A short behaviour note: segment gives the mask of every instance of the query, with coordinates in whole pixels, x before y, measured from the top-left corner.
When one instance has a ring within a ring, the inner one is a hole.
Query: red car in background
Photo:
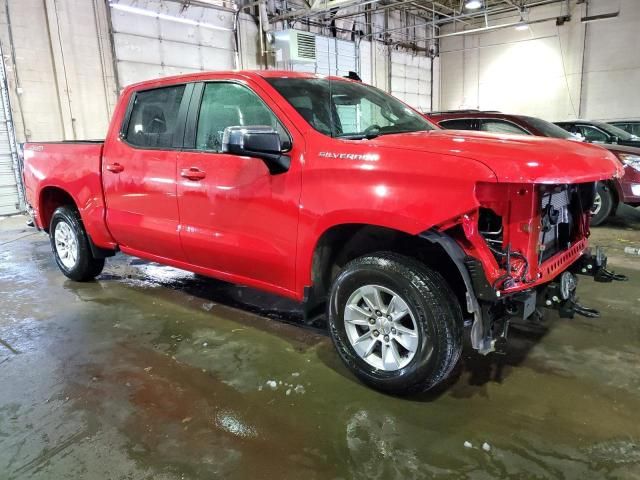
[[[512,115],[494,111],[464,110],[457,111],[435,112],[424,115],[432,122],[444,129],[484,131],[492,133],[542,136],[577,141],[582,140],[557,125],[535,117],[520,115]],[[591,222],[594,226],[599,225],[616,212],[619,202],[635,207],[640,206],[640,148],[611,144],[600,144],[600,146],[609,150],[619,159],[624,166],[625,173],[623,177],[599,183],[592,211],[593,216]]]

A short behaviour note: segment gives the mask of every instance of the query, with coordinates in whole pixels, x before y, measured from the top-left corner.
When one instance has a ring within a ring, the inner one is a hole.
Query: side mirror
[[[619,142],[619,137],[615,135],[611,135],[613,136],[610,136],[610,143],[614,144],[618,144]]]
[[[263,160],[268,168],[271,174],[277,174],[286,172],[290,167],[290,157],[284,154],[279,135],[271,126],[231,126],[224,129],[222,141],[222,153],[259,158]]]

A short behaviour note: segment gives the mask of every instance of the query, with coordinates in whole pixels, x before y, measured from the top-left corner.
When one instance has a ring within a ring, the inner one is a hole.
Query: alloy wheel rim
[[[602,198],[600,194],[596,193],[595,195],[591,212],[594,216],[598,214],[602,207]]]
[[[78,244],[76,236],[69,224],[61,220],[55,227],[54,236],[54,241],[57,254],[62,264],[68,269],[72,269],[76,264],[78,256]]]
[[[372,366],[380,370],[389,371],[399,370],[409,364],[414,357],[419,344],[419,333],[414,315],[407,303],[401,296],[388,288],[377,285],[365,285],[354,291],[347,301],[344,312],[345,331],[351,345],[360,358]]]

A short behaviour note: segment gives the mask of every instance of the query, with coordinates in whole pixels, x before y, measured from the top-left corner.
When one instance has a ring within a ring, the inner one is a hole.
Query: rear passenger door
[[[237,282],[280,290],[294,289],[294,279],[299,203],[301,180],[298,160],[304,147],[302,138],[290,135],[295,131],[292,124],[286,128],[274,112],[278,107],[268,97],[257,95],[258,87],[239,82],[221,80],[200,84],[194,92],[189,112],[184,151],[180,153],[178,161],[178,194],[181,224],[182,245],[190,263],[213,270],[222,278]],[[283,146],[289,143],[291,162],[289,172],[271,175],[263,160],[221,152],[224,128],[233,126],[270,126],[279,132]]]
[[[107,206],[106,222],[110,231],[123,250],[136,254],[143,253],[174,260],[185,261],[178,230],[179,224],[176,179],[176,166],[177,156],[182,144],[188,104],[194,84],[182,84],[134,92],[131,96],[119,136],[110,136],[105,143],[102,168],[104,192]]]

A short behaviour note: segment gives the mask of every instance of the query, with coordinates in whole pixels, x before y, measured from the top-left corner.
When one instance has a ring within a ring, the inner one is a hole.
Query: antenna
[[[328,71],[329,73],[328,79],[329,83],[329,116],[331,136],[334,137],[337,135],[335,128],[333,101],[332,90],[332,85],[331,58],[331,54],[329,46],[329,42],[327,42]],[[338,47],[337,40],[334,36],[334,53],[336,74],[337,76],[337,51]]]

